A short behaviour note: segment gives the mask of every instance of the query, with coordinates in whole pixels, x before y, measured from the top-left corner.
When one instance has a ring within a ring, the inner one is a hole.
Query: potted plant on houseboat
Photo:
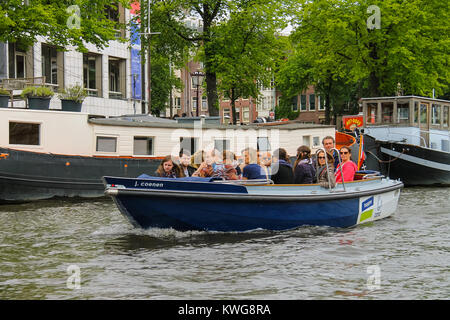
[[[6,90],[2,88],[0,88],[0,108],[7,108],[8,106],[10,95],[9,91]]]
[[[61,100],[62,111],[67,111],[80,112],[82,104],[87,95],[85,88],[78,84],[71,86],[61,90],[58,95]]]
[[[44,110],[48,110],[49,108],[51,98],[54,94],[53,90],[45,86],[35,87],[27,87],[22,90],[21,96],[28,99],[28,109]]]

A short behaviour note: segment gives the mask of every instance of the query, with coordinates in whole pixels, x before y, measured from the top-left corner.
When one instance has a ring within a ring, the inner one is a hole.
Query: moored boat
[[[379,176],[372,176],[366,179],[340,184],[334,189],[323,188],[318,185],[276,185],[267,183],[271,181],[248,180],[236,181],[216,181],[209,179],[196,178],[168,179],[143,176],[135,179],[105,176],[104,181],[106,194],[112,197],[120,211],[135,227],[146,228],[171,228],[182,231],[191,230],[224,231],[244,231],[257,229],[278,230],[292,229],[305,225],[341,227],[351,227],[359,224],[381,219],[392,215],[396,210],[403,183]]]
[[[406,186],[423,185],[439,185],[446,186],[450,185],[450,132],[449,128],[450,116],[450,101],[416,96],[398,96],[394,97],[366,98],[362,99],[364,119],[364,150],[366,154],[366,168],[379,171],[394,179],[400,179]]]

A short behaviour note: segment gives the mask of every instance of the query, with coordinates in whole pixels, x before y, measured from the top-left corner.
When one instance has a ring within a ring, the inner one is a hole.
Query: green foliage
[[[38,36],[46,37],[48,43],[63,47],[74,46],[80,51],[87,51],[84,43],[91,43],[100,48],[107,46],[109,41],[116,39],[116,30],[125,26],[107,18],[106,11],[108,7],[116,7],[115,3],[119,3],[128,8],[130,0],[76,0],[72,1],[62,0],[29,0],[25,2],[21,0],[1,0],[0,5],[0,42],[19,42],[30,45],[36,41]],[[75,10],[67,10],[72,5],[77,5],[79,9],[79,16]]]
[[[290,120],[294,120],[298,118],[301,112],[297,111],[293,111],[292,109],[292,105],[284,99],[282,99],[279,105],[275,107],[275,119],[279,120],[280,119],[287,118]]]
[[[78,84],[71,86],[61,90],[58,94],[58,97],[62,100],[70,100],[74,101],[78,103],[82,103],[87,96],[87,92],[85,88],[82,86]]]
[[[8,95],[9,97],[10,93],[10,92],[2,88],[0,88],[0,95]]]
[[[38,87],[30,86],[32,87],[27,87],[23,89],[21,95],[23,98],[34,97],[49,98],[53,96],[54,94],[53,90],[47,87],[43,86]]]
[[[170,61],[167,57],[162,55],[154,53],[156,54],[152,54],[152,71],[151,75],[152,87],[151,104],[151,108],[150,112],[154,115],[159,115],[169,104],[170,92],[172,88],[177,89],[181,89],[182,85],[180,79],[176,77],[170,69]]]

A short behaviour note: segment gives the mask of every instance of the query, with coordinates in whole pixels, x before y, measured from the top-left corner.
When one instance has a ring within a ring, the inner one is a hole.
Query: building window
[[[225,150],[230,150],[230,140],[217,139],[219,140],[214,140],[214,148],[220,152],[222,153]]]
[[[26,145],[40,145],[40,124],[30,123],[9,122],[9,144]]]
[[[271,149],[270,143],[268,137],[258,137],[257,140],[257,150],[260,151],[270,151]]]
[[[248,123],[250,121],[249,114],[249,108],[247,107],[245,108],[243,108],[243,117],[242,121],[246,123]]]
[[[181,97],[175,97],[174,100],[174,105],[176,109],[181,109]]]
[[[315,111],[316,109],[315,94],[310,94],[309,97],[309,110],[311,111]]]
[[[83,84],[87,91],[89,96],[97,96],[95,97],[101,96],[101,78],[102,80],[101,73],[101,60],[102,60],[100,55],[88,54],[83,54]]]
[[[104,152],[115,153],[117,149],[117,139],[118,138],[114,137],[97,136],[96,147],[96,151],[99,152]]]
[[[294,112],[298,111],[298,96],[293,96],[295,97],[292,97],[291,103],[292,107],[292,111],[296,111]]]
[[[320,96],[318,96],[318,100],[319,110],[321,111],[325,110],[325,107],[324,98]]]
[[[134,155],[153,155],[153,137],[134,137],[134,147],[133,151]]]
[[[45,80],[46,84],[49,84],[55,86],[62,85],[62,74],[63,70],[62,59],[63,53],[58,51],[55,47],[44,44],[42,44],[41,49],[42,76],[45,76]]]
[[[208,111],[207,98],[208,97],[202,97],[202,105],[201,110],[204,111]]]
[[[27,64],[33,60],[30,55],[28,48],[20,43],[8,43],[9,67],[9,77],[14,79],[19,78],[25,78],[32,74],[32,66]]]
[[[303,95],[302,93],[300,100],[300,110],[302,111],[306,111],[307,109],[306,99],[306,95]]]
[[[196,111],[197,107],[197,97],[192,97],[192,111]]]
[[[109,60],[109,98],[114,99],[122,99],[126,98],[125,89],[125,79],[126,63],[124,59],[114,58],[110,57]]]
[[[180,151],[182,150],[186,150],[190,151],[191,154],[194,154],[198,149],[198,138],[184,137],[180,137]]]

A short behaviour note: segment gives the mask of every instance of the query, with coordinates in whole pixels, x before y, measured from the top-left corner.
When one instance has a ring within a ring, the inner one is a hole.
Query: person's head
[[[325,151],[320,150],[317,154],[317,159],[319,166],[323,166],[326,165],[326,162],[327,160],[329,165],[334,163],[334,158],[328,153],[323,152]]]
[[[233,165],[236,159],[236,157],[234,153],[230,151],[226,150],[224,150],[223,153],[223,160],[226,165]]]
[[[323,138],[322,143],[324,147],[327,152],[330,152],[330,148],[331,149],[335,147],[335,139],[331,136],[325,136],[327,137]]]
[[[173,170],[174,166],[174,162],[173,159],[171,155],[168,155],[161,161],[160,166],[160,171],[162,172],[169,173]]]
[[[241,151],[242,154],[244,159],[244,163],[246,164],[257,163],[258,159],[257,151],[255,149],[248,147]]]
[[[189,150],[183,149],[182,149],[179,154],[179,157],[181,166],[186,167],[188,167],[191,163],[191,154]]]
[[[311,150],[308,146],[302,145],[297,150],[297,159],[301,160],[310,158]]]
[[[272,161],[275,162],[276,162],[279,160],[283,160],[289,163],[290,163],[290,160],[286,150],[283,148],[278,148],[280,149],[276,149],[273,153]]]
[[[351,152],[349,148],[345,146],[340,148],[340,155],[342,162],[345,162],[351,160]]]
[[[268,151],[262,151],[261,153],[260,151],[259,158],[260,164],[263,166],[270,166],[272,161],[271,153]]]
[[[220,162],[221,161],[221,157],[219,152],[215,149],[212,149],[207,152],[206,151],[205,157],[205,161],[207,165],[211,165],[216,162]]]

